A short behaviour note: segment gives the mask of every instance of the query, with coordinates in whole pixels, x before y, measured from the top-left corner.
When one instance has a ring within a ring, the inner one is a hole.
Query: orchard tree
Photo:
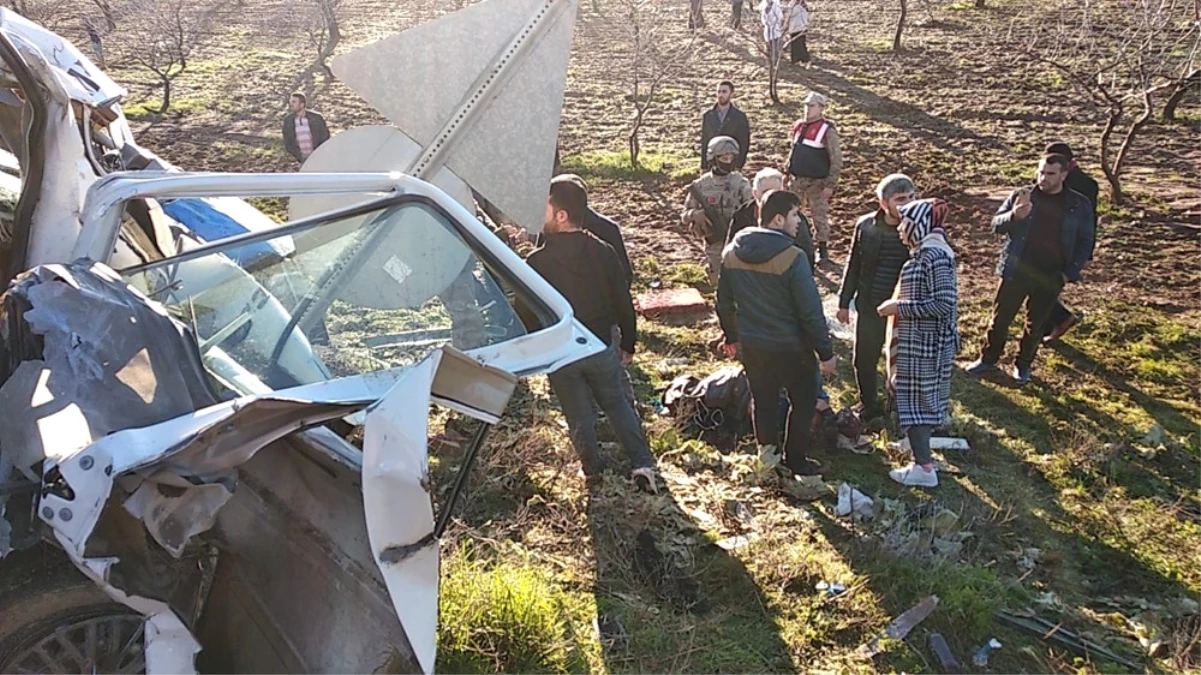
[[[162,99],[157,113],[164,114],[171,108],[174,81],[187,69],[194,53],[218,37],[224,3],[195,0],[130,0],[123,7],[119,24],[111,39],[122,62],[134,64],[152,73],[157,78],[156,85],[162,89]]]
[[[1024,25],[1015,24],[1010,34],[1016,45],[1030,57],[1061,74],[1105,120],[1099,136],[1101,168],[1108,183],[1112,203],[1122,206],[1127,200],[1121,180],[1132,154],[1131,150],[1138,135],[1153,120],[1156,97],[1170,91],[1168,104],[1196,75],[1201,48],[1201,28],[1193,18],[1189,0],[1122,0],[1105,6],[1103,15],[1094,15],[1094,7],[1087,3],[1077,12],[1058,11],[1052,16],[1031,17]]]

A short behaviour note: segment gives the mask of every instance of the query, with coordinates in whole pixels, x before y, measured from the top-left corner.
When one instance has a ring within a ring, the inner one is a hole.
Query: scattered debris
[[[993,638],[975,652],[972,662],[974,666],[980,668],[987,667],[989,661],[990,653],[1001,648],[1002,644],[997,639]]]
[[[754,526],[754,516],[750,509],[745,502],[733,499],[726,499],[723,506],[723,512],[737,523],[744,528],[749,529]]]
[[[1043,559],[1043,553],[1041,549],[1031,547],[1023,550],[1017,562],[1017,566],[1024,571],[1032,571]]]
[[[784,493],[801,501],[814,501],[830,495],[831,490],[830,486],[823,482],[821,476],[803,476],[793,477],[789,476],[780,478],[779,487]]]
[[[883,651],[882,641],[886,639],[902,640],[920,623],[932,613],[939,603],[939,598],[935,595],[931,595],[897,617],[879,634],[863,645],[859,647],[856,653],[862,656],[875,656]]]
[[[704,611],[706,605],[700,595],[700,584],[670,556],[663,553],[656,543],[655,537],[649,529],[642,529],[637,536],[634,554],[634,568],[644,583],[661,597],[677,608],[686,611]]]
[[[942,672],[948,675],[957,675],[960,671],[960,666],[945,639],[940,633],[934,633],[929,636],[928,644],[930,648],[934,653],[942,666]]]
[[[824,580],[819,582],[815,586],[815,590],[825,592],[827,595],[834,596],[840,595],[846,591],[846,586],[841,582],[835,582],[832,584]]]
[[[617,616],[605,613],[599,613],[594,621],[594,628],[598,636],[598,640],[602,647],[603,652],[607,655],[618,653],[624,653],[628,648],[629,639],[625,627]]]
[[[856,454],[871,454],[873,449],[870,439],[865,435],[861,434],[856,438],[852,438],[839,433],[836,440],[836,447],[840,450],[848,450]]]
[[[970,450],[970,446],[967,440],[963,438],[953,437],[931,437],[930,447],[932,451],[939,451],[954,450],[963,452]],[[892,451],[900,451],[909,452],[911,448],[907,437],[888,444],[888,449]]]
[[[782,460],[782,454],[776,445],[768,445],[761,447],[759,455],[759,460],[763,469],[770,469],[779,466]]]
[[[1076,655],[1085,657],[1100,656],[1133,670],[1140,670],[1139,666],[1103,647],[1080,637],[1063,627],[1062,623],[1055,623],[1034,615],[1026,614],[1017,614],[1002,610],[996,613],[997,617],[1009,625],[1041,638],[1045,641],[1051,641],[1067,649]]]
[[[844,517],[855,513],[865,517],[874,517],[873,500],[844,481],[838,488],[838,499],[835,511],[838,516]]]
[[[760,539],[760,535],[756,532],[750,532],[742,534],[736,535],[719,540],[714,544],[725,551],[732,551],[746,546]]]

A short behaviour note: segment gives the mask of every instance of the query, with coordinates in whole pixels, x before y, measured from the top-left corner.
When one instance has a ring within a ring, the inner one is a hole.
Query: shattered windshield
[[[464,351],[495,344],[526,332],[503,288],[514,286],[476,256],[452,221],[432,204],[413,198],[334,219],[288,226],[253,236],[244,236],[126,271],[125,279],[194,329],[207,369],[227,386],[242,393],[257,393],[413,364],[438,347],[449,344]]]

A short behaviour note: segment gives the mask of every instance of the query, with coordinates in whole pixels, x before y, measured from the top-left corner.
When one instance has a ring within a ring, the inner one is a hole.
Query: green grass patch
[[[277,223],[283,223],[288,221],[288,199],[284,197],[255,197],[253,198],[247,198],[245,201],[259,210],[269,217]]]
[[[566,591],[547,573],[532,563],[519,564],[508,560],[491,562],[475,559],[469,550],[463,550],[451,555],[443,564],[444,579],[441,585],[439,646],[437,668],[439,672],[466,673],[576,673],[590,671],[588,652],[598,647],[590,632],[591,617],[596,613],[591,596]]]
[[[696,170],[695,163],[692,159],[681,155],[668,154],[645,150],[640,153],[639,167],[635,168],[630,160],[630,155],[628,151],[595,151],[562,157],[562,168],[564,172],[578,174],[587,181],[640,181],[660,179],[676,179]]]

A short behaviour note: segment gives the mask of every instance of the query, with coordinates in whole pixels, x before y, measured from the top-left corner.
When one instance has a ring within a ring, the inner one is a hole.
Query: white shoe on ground
[[[903,468],[890,470],[889,474],[890,478],[903,485],[918,487],[938,487],[938,481],[937,472],[934,470],[927,471],[918,465],[912,463]]]

